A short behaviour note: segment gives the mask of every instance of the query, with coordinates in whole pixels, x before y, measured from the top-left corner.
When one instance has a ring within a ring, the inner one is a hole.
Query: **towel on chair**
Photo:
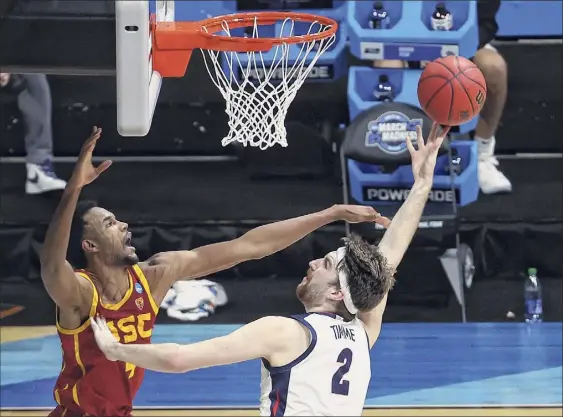
[[[227,295],[222,285],[206,279],[197,279],[199,280],[180,281],[176,282],[167,293],[160,307],[166,309],[169,317],[184,321],[196,321],[203,317],[206,317],[215,312],[216,307],[225,305],[228,301]]]

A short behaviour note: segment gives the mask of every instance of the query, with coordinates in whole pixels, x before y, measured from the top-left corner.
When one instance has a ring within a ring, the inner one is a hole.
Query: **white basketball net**
[[[285,120],[288,110],[298,91],[315,65],[318,59],[336,40],[333,35],[321,40],[292,45],[284,44],[275,46],[268,54],[267,62],[263,52],[247,52],[243,53],[214,51],[208,50],[204,54],[205,64],[213,82],[217,86],[226,102],[226,112],[229,117],[229,134],[221,141],[224,147],[233,142],[238,142],[245,146],[258,147],[263,150],[277,144],[287,147]],[[287,17],[281,25],[279,37],[283,38],[305,34],[294,34],[296,21]],[[307,34],[314,34],[327,30],[328,26],[315,21],[310,24]],[[255,18],[253,29],[247,35],[253,38],[260,38],[259,27]],[[223,21],[221,35],[230,36],[229,22]],[[229,68],[226,74],[223,68],[222,61]],[[247,58],[246,64],[240,61],[245,54]]]

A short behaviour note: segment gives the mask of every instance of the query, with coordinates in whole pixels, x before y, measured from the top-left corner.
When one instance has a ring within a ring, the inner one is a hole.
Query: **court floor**
[[[393,417],[430,416],[466,417],[486,417],[490,416],[499,417],[503,417],[507,416],[514,417],[526,416],[541,417],[562,416],[562,408],[556,408],[473,408],[461,409],[439,408],[415,409],[381,408],[383,409],[366,409],[363,416]],[[227,417],[242,416],[259,416],[258,412],[254,410],[184,410],[165,409],[161,410],[139,410],[135,412],[134,417],[140,417],[167,416],[176,417],[223,416]],[[22,417],[47,416],[48,411],[22,411],[0,410],[0,417]]]
[[[531,326],[515,323],[501,324],[386,324],[372,355],[372,382],[367,394],[365,416],[562,416],[562,323],[547,323]],[[259,362],[252,362],[200,370],[183,375],[148,372],[135,402],[136,416],[202,416],[209,415],[232,416],[257,415],[256,404],[259,386]],[[0,416],[45,416],[53,405],[52,388],[61,365],[60,344],[53,327],[2,327],[1,331]],[[153,341],[187,343],[221,335],[234,330],[237,326],[188,324],[184,325],[159,325],[154,330]]]

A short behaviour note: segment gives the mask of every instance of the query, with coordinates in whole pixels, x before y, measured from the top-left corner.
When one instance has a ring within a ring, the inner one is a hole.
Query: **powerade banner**
[[[410,192],[410,188],[393,187],[371,186],[367,185],[363,187],[363,196],[365,201],[376,202],[388,202],[397,203],[404,202],[407,198]],[[458,204],[460,200],[459,189],[432,189],[429,194],[429,202],[434,203],[445,203],[452,204],[454,201]]]
[[[306,78],[308,80],[321,80],[326,81],[334,79],[334,67],[330,64],[317,64],[310,71]],[[248,75],[248,80],[252,82],[256,82],[264,80],[266,73],[269,73],[270,69],[266,71],[262,68],[253,68]],[[280,64],[278,68],[274,69],[270,75],[269,80],[273,82],[279,82],[285,80],[284,73],[289,72],[283,69]],[[239,80],[243,79],[243,68],[238,68],[238,78]],[[299,71],[295,71],[294,74],[297,75]]]
[[[399,154],[407,151],[406,142],[408,139],[415,143],[417,135],[416,130],[417,126],[422,127],[424,121],[420,118],[412,119],[403,113],[396,111],[390,111],[383,114],[376,119],[368,123],[365,138],[365,147],[377,147],[387,154]]]

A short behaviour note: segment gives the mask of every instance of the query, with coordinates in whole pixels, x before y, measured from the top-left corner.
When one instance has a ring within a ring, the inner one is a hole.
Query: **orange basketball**
[[[442,125],[456,126],[469,121],[479,114],[486,100],[487,88],[483,74],[473,62],[465,58],[456,56],[448,56],[436,60],[428,64],[424,70],[418,82],[418,97],[421,107],[431,119]]]

